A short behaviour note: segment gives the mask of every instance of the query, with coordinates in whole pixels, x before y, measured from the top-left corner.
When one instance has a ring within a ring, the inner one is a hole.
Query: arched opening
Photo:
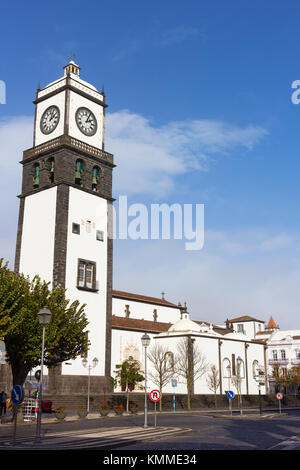
[[[55,162],[54,157],[52,157],[48,159],[48,164],[49,178],[51,183],[55,182],[54,181]]]
[[[98,166],[94,166],[92,170],[92,189],[93,191],[97,191],[98,184],[100,179],[100,168]]]
[[[83,173],[83,161],[79,159],[77,161],[76,159],[75,170],[75,184],[81,185],[82,181]]]
[[[40,170],[40,166],[37,162],[35,165],[34,163],[33,176],[33,186],[34,188],[38,188],[39,186],[39,180]]]

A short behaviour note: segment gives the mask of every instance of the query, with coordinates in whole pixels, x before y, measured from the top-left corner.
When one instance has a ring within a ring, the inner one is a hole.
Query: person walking
[[[3,390],[0,395],[0,416],[5,415],[6,415],[6,405],[7,395]]]

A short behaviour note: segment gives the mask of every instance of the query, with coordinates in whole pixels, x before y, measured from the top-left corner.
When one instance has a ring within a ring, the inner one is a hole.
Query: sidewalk
[[[283,407],[280,415],[279,409],[274,407],[262,408],[262,415],[259,415],[259,408],[243,408],[243,415],[240,415],[240,411],[237,407],[232,410],[234,416],[231,416],[228,408],[218,409],[211,408],[194,410],[176,410],[174,413],[172,410],[168,411],[156,411],[158,417],[161,414],[200,414],[219,415],[220,418],[246,418],[250,419],[256,417],[256,416],[264,418],[273,417],[287,416],[289,410],[300,410],[299,407]],[[70,422],[79,421],[84,422],[85,420],[104,419],[99,412],[94,411],[89,413],[86,418],[80,418],[75,410],[70,410],[67,415],[63,422]],[[134,414],[125,412],[121,415],[116,415],[112,410],[105,418],[107,419],[122,418],[122,416],[131,416],[133,417],[137,415],[141,416],[144,415],[143,410]],[[42,423],[57,423],[59,422],[54,413],[42,413]],[[35,424],[35,421],[26,421],[18,420],[18,425],[26,425]],[[4,426],[10,426],[13,424],[11,423],[0,423],[0,429]],[[154,410],[148,410],[147,415],[154,415]]]

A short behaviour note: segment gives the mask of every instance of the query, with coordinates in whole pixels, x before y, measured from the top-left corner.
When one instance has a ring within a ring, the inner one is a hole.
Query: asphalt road
[[[289,440],[295,436],[300,436],[300,410],[290,410],[287,416],[276,415],[272,418],[264,418],[260,419],[256,416],[249,416],[243,419],[233,418],[226,418],[211,414],[181,413],[157,414],[157,426],[189,428],[192,432],[171,437],[167,436],[162,439],[157,439],[123,446],[115,447],[115,450],[186,450],[262,450],[271,449]],[[69,422],[42,423],[42,432],[46,435],[54,432],[71,433],[77,431],[89,431],[92,438],[93,432],[101,434],[101,429],[119,427],[142,427],[144,422],[144,415],[124,416],[120,417],[80,420]],[[19,425],[17,431],[18,438],[35,435],[35,425]],[[7,439],[12,430],[11,426],[0,426],[0,442]],[[150,427],[154,427],[154,415],[149,415],[148,422]],[[292,442],[299,444],[296,448],[300,450],[300,440]]]
[[[188,414],[172,415],[173,414],[157,416],[157,424],[161,426],[177,426],[193,429],[192,433],[170,438],[165,438],[156,442],[147,442],[139,443],[124,447],[120,447],[117,449],[132,450],[263,450],[270,449],[295,436],[300,436],[300,410],[296,411],[289,411],[288,416],[284,416],[266,419],[249,418],[244,419],[215,417],[211,415]],[[149,419],[149,423],[153,425],[153,415]],[[300,449],[300,441],[293,441],[299,444],[295,449]],[[288,444],[282,448],[289,448]]]

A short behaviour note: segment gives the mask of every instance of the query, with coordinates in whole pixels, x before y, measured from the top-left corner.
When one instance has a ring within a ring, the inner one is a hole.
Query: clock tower
[[[104,150],[104,130],[106,105],[104,88],[100,93],[95,87],[81,79],[79,66],[71,61],[64,68],[64,76],[36,92],[33,147],[24,151],[22,163],[23,169],[22,192],[19,196],[20,205],[15,264],[15,270],[31,277],[37,274],[54,287],[59,284],[67,290],[67,298],[87,305],[85,311],[89,322],[87,333],[91,344],[88,354],[88,360],[98,359],[98,365],[94,368],[92,384],[98,389],[107,384],[110,376],[112,296],[112,258],[113,254],[112,235],[112,171],[114,167],[113,155]],[[70,376],[76,377],[79,387],[81,376],[86,388],[86,371],[82,364],[82,358],[78,358],[60,366],[60,379],[64,389],[63,381],[70,383]]]

